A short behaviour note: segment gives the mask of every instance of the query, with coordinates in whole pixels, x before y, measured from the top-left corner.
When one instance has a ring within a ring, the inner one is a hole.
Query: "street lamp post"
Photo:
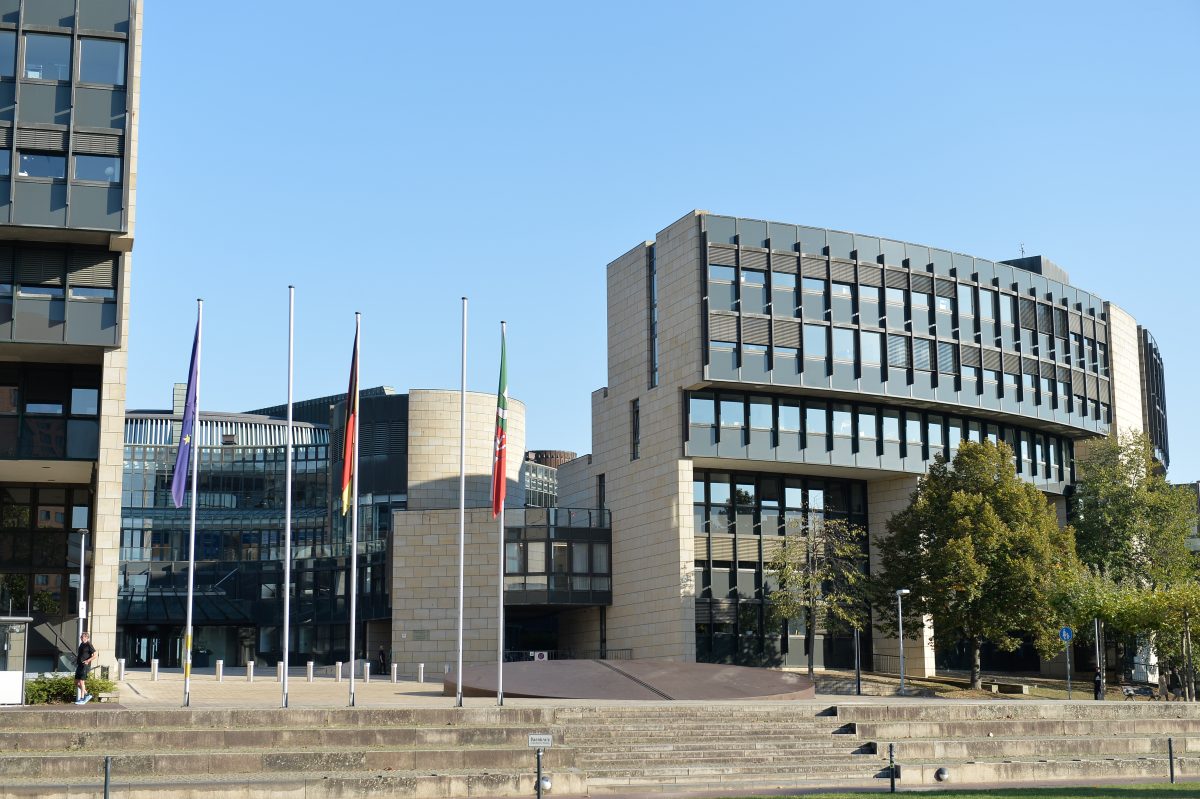
[[[78,611],[79,618],[78,625],[77,640],[86,630],[86,622],[87,608],[85,579],[86,549],[88,528],[79,528],[77,532],[81,534],[80,547],[80,561],[79,584]]]
[[[899,638],[899,660],[900,682],[900,692],[902,696],[905,688],[904,646],[903,637],[902,598],[910,594],[910,589],[896,589],[898,626]]]

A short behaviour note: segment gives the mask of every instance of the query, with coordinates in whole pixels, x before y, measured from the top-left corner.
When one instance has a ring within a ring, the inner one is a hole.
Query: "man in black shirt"
[[[85,704],[93,698],[86,690],[86,678],[92,664],[97,656],[97,652],[90,642],[90,634],[84,631],[81,635],[81,640],[77,653],[77,665],[75,675],[75,680],[77,688],[77,697],[76,704]]]

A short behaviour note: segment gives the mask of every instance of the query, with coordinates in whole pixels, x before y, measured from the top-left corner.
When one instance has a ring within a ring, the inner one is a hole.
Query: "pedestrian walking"
[[[1168,686],[1168,679],[1166,667],[1160,666],[1158,670],[1158,684],[1159,698],[1163,701],[1169,701]]]
[[[98,656],[97,651],[90,642],[90,636],[88,632],[83,632],[77,652],[75,678],[77,694],[76,704],[87,704],[93,697],[86,689],[86,679],[91,665]]]
[[[1176,701],[1183,701],[1183,684],[1177,668],[1172,666],[1168,680],[1169,691]]]

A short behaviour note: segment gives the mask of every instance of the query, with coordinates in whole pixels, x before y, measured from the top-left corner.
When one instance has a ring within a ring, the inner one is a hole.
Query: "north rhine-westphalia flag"
[[[187,492],[187,480],[191,457],[193,442],[196,430],[198,375],[198,353],[200,329],[198,320],[193,344],[179,444],[171,487],[171,491],[175,507],[180,509],[184,504],[184,499]]]
[[[342,515],[346,515],[351,506],[354,471],[357,467],[355,452],[355,441],[359,403],[358,366],[358,331],[356,328],[345,414],[342,483]]]
[[[507,410],[508,396],[507,391],[505,334],[502,326],[500,370],[495,431],[494,457],[491,494],[493,517],[498,516],[504,506],[506,487],[506,446]]]

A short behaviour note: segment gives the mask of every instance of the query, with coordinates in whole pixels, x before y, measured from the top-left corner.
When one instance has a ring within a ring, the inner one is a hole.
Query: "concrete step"
[[[451,773],[432,775],[427,772],[386,771],[362,773],[331,772],[324,774],[282,775],[278,774],[244,775],[210,774],[168,778],[123,776],[114,770],[111,786],[113,795],[126,799],[230,799],[358,799],[364,796],[381,797],[411,797],[415,799],[460,799],[464,797],[529,797],[535,794],[535,774],[531,771],[523,773]],[[0,784],[0,799],[78,799],[83,796],[100,796],[103,789],[103,772],[75,776],[70,780],[6,780]],[[581,773],[569,771],[551,772],[554,793],[570,796],[587,794],[586,780]]]
[[[837,790],[868,789],[878,790],[881,785],[886,786],[887,775],[875,773],[864,775],[840,770],[827,773],[814,773],[801,778],[782,775],[764,777],[756,774],[695,775],[678,777],[593,777],[588,780],[589,795],[667,792],[676,793],[684,791],[697,794],[734,792],[746,796],[769,792],[775,793],[789,789],[810,789],[831,788]]]
[[[1200,703],[1041,701],[1014,700],[981,702],[880,704],[840,704],[836,706],[837,717],[843,721],[874,722],[980,720],[1017,720],[1046,719],[1069,720],[1200,719]]]
[[[571,746],[581,752],[601,752],[651,755],[661,753],[703,752],[714,753],[759,751],[764,752],[812,752],[845,751],[873,744],[851,740],[797,741],[789,739],[777,740],[754,740],[732,743],[715,740],[698,741],[691,739],[668,741],[631,742],[594,747],[584,746],[572,741]]]
[[[988,737],[989,732],[995,737],[1063,737],[1108,736],[1116,734],[1175,735],[1200,734],[1200,719],[1045,719],[1027,719],[977,720],[854,722],[860,738],[875,740],[893,740],[933,738],[944,739]]]
[[[900,762],[901,786],[936,785],[935,771],[940,768],[947,768],[949,784],[977,785],[993,785],[1003,783],[1066,781],[1094,783],[1099,780],[1114,779],[1141,779],[1165,781],[1170,773],[1167,757],[1140,757],[1136,758],[1070,758],[1050,759],[953,761],[913,764]],[[1176,776],[1194,778],[1200,775],[1200,758],[1191,757],[1181,758],[1176,756]]]
[[[476,727],[432,727],[252,728],[203,730],[167,728],[94,730],[90,729],[52,730],[0,731],[0,752],[25,752],[62,750],[106,752],[140,750],[267,748],[290,747],[408,747],[457,745],[462,746],[524,746],[529,732],[541,732],[546,728]]]
[[[908,760],[983,759],[990,758],[1043,758],[1080,757],[1089,758],[1109,756],[1165,755],[1168,747],[1166,737],[1141,735],[1131,736],[1118,735],[1110,737],[1097,736],[1076,738],[984,738],[943,740],[902,740],[895,743],[896,757]],[[1174,739],[1175,751],[1180,754],[1200,751],[1200,737]],[[876,743],[878,751],[886,751],[887,743]]]
[[[312,772],[399,771],[443,772],[456,770],[485,771],[521,770],[533,767],[534,759],[530,749],[468,747],[447,749],[392,749],[260,750],[254,751],[212,750],[135,753],[110,752],[114,772],[129,776],[165,776],[218,774],[254,774]],[[69,778],[80,773],[103,773],[104,754],[54,753],[33,755],[8,755],[0,758],[0,779],[19,778]],[[545,768],[574,768],[575,754],[570,748],[548,749],[543,761]]]
[[[767,763],[739,765],[735,764],[694,764],[648,768],[630,767],[608,768],[591,768],[587,770],[589,781],[624,778],[673,779],[677,781],[683,778],[703,778],[737,776],[756,776],[761,779],[776,775],[789,777],[793,779],[844,775],[866,778],[874,777],[885,764],[871,762],[860,764],[825,764]]]

